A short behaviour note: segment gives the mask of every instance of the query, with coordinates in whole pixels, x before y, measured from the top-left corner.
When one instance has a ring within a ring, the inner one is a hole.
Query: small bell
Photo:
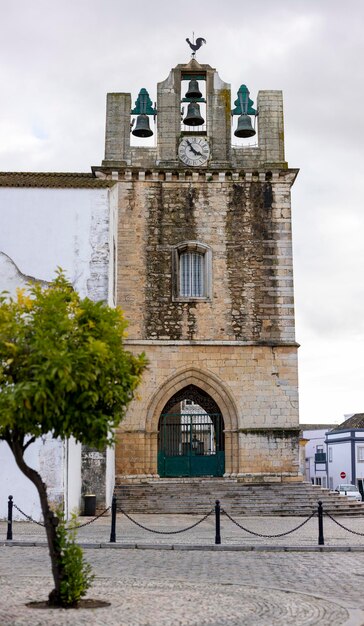
[[[200,90],[199,89],[198,81],[193,79],[189,82],[188,90],[185,96],[186,99],[195,99],[202,98],[202,94]]]
[[[143,138],[152,136],[153,132],[150,128],[148,115],[144,114],[139,114],[141,115],[138,115],[135,128],[132,132],[133,135],[139,137],[143,137]]]
[[[184,124],[188,126],[198,126],[204,124],[204,120],[201,115],[199,106],[197,102],[192,102],[188,104],[187,114],[183,121]]]
[[[237,128],[234,133],[235,137],[248,138],[253,136],[257,133],[253,128],[250,116],[246,114],[241,114],[238,119],[238,124]]]

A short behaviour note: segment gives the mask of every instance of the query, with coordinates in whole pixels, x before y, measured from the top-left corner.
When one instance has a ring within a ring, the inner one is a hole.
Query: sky
[[[127,3],[123,0],[0,0],[0,171],[90,171],[90,166],[101,164],[104,148],[105,101],[107,92],[130,92],[134,102],[141,87],[147,88],[154,103],[156,99],[156,83],[166,78],[171,68],[191,58],[185,37],[204,37],[208,43],[198,52],[198,60],[217,69],[222,79],[231,84],[233,97],[242,83],[246,83],[255,102],[258,90],[281,89],[284,94],[286,158],[290,167],[301,169],[292,192],[296,319],[296,336],[299,343],[300,422],[305,423],[340,423],[346,415],[364,411],[364,278],[364,219],[362,185],[364,173],[364,116],[362,112],[364,97],[363,63],[364,59],[364,4],[363,0],[239,0],[186,0],[182,2],[156,0]]]

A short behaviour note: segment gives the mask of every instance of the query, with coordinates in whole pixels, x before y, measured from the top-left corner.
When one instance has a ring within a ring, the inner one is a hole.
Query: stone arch
[[[212,397],[199,387],[189,384],[178,391],[169,399],[163,409],[164,414],[169,412],[177,404],[187,399],[192,400],[208,413],[215,414],[221,414],[220,408],[216,402]]]
[[[209,395],[219,408],[223,418],[225,427],[225,459],[226,475],[236,474],[238,470],[238,413],[236,405],[231,393],[226,386],[216,375],[201,369],[188,367],[178,371],[164,382],[155,393],[148,404],[146,420],[146,431],[149,435],[150,447],[149,458],[150,472],[156,475],[158,425],[161,413],[170,399],[191,384]]]

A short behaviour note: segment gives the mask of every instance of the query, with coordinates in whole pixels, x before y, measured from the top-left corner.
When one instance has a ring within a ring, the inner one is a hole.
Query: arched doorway
[[[191,384],[185,387],[173,395],[165,405],[160,416],[158,428],[158,474],[163,477],[223,476],[225,469],[225,448],[224,425],[222,414],[216,402],[206,392]]]

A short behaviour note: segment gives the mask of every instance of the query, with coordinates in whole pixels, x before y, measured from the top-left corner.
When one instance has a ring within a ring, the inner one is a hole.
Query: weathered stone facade
[[[273,91],[260,92],[258,96],[259,117],[258,146],[231,146],[230,86],[222,81],[214,69],[193,60],[187,65],[178,65],[166,80],[158,85],[157,148],[130,147],[130,94],[111,94],[108,98],[105,159],[101,167],[93,169],[97,177],[114,179],[118,210],[116,296],[130,322],[127,343],[131,351],[146,351],[150,363],[138,394],[120,428],[116,453],[116,473],[120,479],[140,479],[146,476],[158,476],[158,435],[161,412],[172,397],[192,385],[212,398],[222,414],[225,437],[225,475],[248,481],[299,480],[298,439],[297,345],[295,341],[292,260],[290,190],[298,171],[289,169],[284,159],[282,93]],[[184,135],[180,124],[181,80],[190,75],[206,79],[206,129],[201,133],[209,142],[211,158],[203,167],[188,167],[178,160],[178,144]],[[179,292],[179,250],[188,248],[204,254],[204,297],[184,297]]]

